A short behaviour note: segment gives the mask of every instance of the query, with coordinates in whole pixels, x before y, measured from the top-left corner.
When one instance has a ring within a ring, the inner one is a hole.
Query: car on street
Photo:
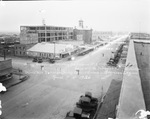
[[[55,59],[49,59],[50,64],[51,63],[55,63]]]
[[[35,56],[32,61],[35,62],[39,61],[38,60],[37,56],[36,58]]]
[[[42,63],[43,62],[42,58],[38,58],[38,63]]]

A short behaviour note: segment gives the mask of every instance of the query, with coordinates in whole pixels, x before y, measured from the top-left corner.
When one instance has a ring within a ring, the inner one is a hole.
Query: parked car
[[[32,61],[35,62],[39,61],[38,60],[37,56],[36,58],[35,56]]]
[[[42,63],[43,62],[42,58],[38,58],[38,63]]]
[[[73,111],[69,111],[66,115],[65,119],[95,119],[96,113],[97,110],[100,104],[101,104],[103,103],[99,103],[98,99],[94,97],[92,97],[92,93],[90,92],[86,92],[84,96],[82,94],[80,97],[79,102],[76,103],[76,106]]]
[[[90,117],[90,113],[84,112],[81,108],[77,107],[75,107],[73,111],[68,112],[65,118],[66,119],[92,119]]]
[[[55,63],[55,59],[49,59],[50,64],[51,63]]]

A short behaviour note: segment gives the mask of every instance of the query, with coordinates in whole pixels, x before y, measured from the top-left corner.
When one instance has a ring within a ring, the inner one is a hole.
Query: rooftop
[[[54,52],[59,54],[60,53],[66,52],[70,51],[74,49],[74,46],[69,44],[64,44],[54,43],[56,44],[52,43],[42,42],[43,43],[38,43],[31,48],[26,51],[30,51],[34,52],[49,53],[54,53]]]

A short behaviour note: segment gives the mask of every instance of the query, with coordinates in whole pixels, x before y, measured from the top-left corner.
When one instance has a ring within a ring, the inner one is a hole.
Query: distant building
[[[20,43],[22,44],[26,44],[45,42],[49,42],[61,40],[73,40],[73,28],[71,27],[66,27],[50,26],[45,25],[41,26],[21,26],[20,29]]]
[[[65,44],[53,43],[41,42],[43,43],[38,43],[31,48],[27,50],[27,55],[30,57],[39,57],[47,59],[48,58],[54,58],[54,57],[59,59],[62,58],[63,58],[70,55],[77,50],[75,46],[69,44]]]
[[[92,40],[104,40],[113,36],[115,34],[111,31],[94,31],[92,35]]]
[[[146,40],[150,40],[150,34],[146,33],[141,33],[131,32],[129,36],[130,36],[130,39],[139,39]]]
[[[79,20],[79,26],[74,28],[76,29],[73,30],[74,35],[73,38],[74,40],[83,41],[85,45],[86,44],[91,44],[92,42],[92,29],[86,28],[84,27],[83,22],[82,20]]]

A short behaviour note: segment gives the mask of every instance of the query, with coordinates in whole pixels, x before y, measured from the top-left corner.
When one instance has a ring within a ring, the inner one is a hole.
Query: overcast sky
[[[42,25],[42,18],[46,18],[45,19],[47,25],[60,26],[69,26],[71,27],[78,26],[78,22],[81,18],[84,22],[84,26],[89,26],[87,27],[94,29],[92,30],[105,31],[123,31],[150,32],[150,4],[149,0],[89,0],[91,1],[83,0],[78,1],[74,0],[72,1],[36,1],[20,2],[14,1],[12,2],[8,1],[4,2],[4,1],[0,3],[0,31],[15,31],[19,32],[21,24],[22,25]]]

